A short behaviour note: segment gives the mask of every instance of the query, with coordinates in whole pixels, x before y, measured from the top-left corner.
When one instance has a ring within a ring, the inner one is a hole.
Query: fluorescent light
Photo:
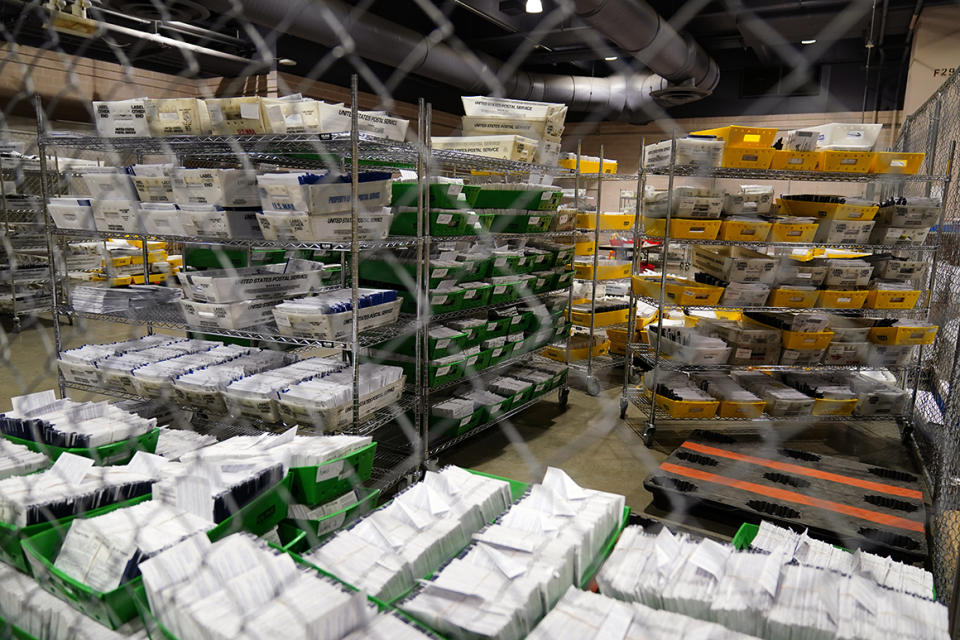
[[[543,9],[542,0],[526,0],[525,11],[531,14],[542,13]]]
[[[605,61],[614,61],[618,59],[618,57],[616,56],[609,56],[604,58]]]
[[[810,45],[815,43],[818,41],[815,39],[808,39],[804,40],[801,40],[801,44],[806,45]]]
[[[277,61],[279,65],[286,66],[296,66],[297,62],[295,60],[288,58],[282,58]]]

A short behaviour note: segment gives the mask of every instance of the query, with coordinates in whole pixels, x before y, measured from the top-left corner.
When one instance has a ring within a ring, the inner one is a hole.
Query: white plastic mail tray
[[[305,294],[323,287],[324,265],[318,262],[299,259],[292,259],[285,263],[255,267],[187,273],[181,271],[180,279],[185,295],[191,300],[222,303],[263,299],[271,299]]]
[[[157,137],[180,135],[201,135],[210,133],[210,123],[205,103],[195,98],[160,98],[160,99],[146,99],[146,107],[147,119],[151,135]]]
[[[280,335],[310,337],[332,340],[350,338],[352,331],[353,311],[328,314],[321,313],[318,309],[296,304],[296,301],[288,301],[276,307],[273,311]],[[398,299],[388,303],[360,308],[357,315],[359,320],[358,331],[363,331],[396,323],[398,319],[402,300]]]
[[[175,202],[184,205],[204,204],[225,207],[260,207],[260,197],[256,177],[256,171],[240,169],[192,169],[176,168],[172,174],[172,184]]]
[[[236,239],[261,239],[262,235],[257,219],[257,210],[252,209],[234,210],[227,210],[209,205],[182,205],[181,210],[181,216],[195,227],[197,236],[213,238]]]
[[[246,301],[226,303],[208,303],[180,299],[180,304],[184,312],[187,324],[192,327],[200,329],[219,329],[234,330],[260,326],[272,323],[273,319],[272,309],[280,300],[270,300]]]
[[[175,205],[169,203],[140,203],[140,214],[143,225],[147,233],[159,235],[183,236],[197,236],[197,228],[192,219],[186,215]]]
[[[317,184],[300,184],[298,173],[269,173],[257,177],[261,206],[264,211],[298,211],[316,214],[348,212],[351,210],[352,186],[349,182],[333,182]],[[358,186],[358,204],[361,210],[375,210],[388,205],[392,196],[391,180],[387,178],[362,181]]]
[[[100,232],[127,233],[142,233],[146,230],[141,222],[139,206],[139,202],[128,200],[107,200],[100,199],[92,201],[92,206],[96,228]]]
[[[147,119],[146,106],[146,98],[135,98],[121,101],[94,101],[92,105],[95,115],[95,121],[98,133],[104,137],[149,137],[150,133]]]
[[[93,212],[91,200],[84,198],[50,198],[47,208],[56,226],[63,229],[87,230],[92,231],[96,230],[96,224]]]

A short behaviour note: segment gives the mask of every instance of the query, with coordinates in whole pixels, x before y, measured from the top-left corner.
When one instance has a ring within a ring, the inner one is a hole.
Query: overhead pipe
[[[210,10],[246,20],[331,48],[339,47],[350,53],[458,88],[466,94],[500,92],[496,72],[504,65],[502,61],[482,53],[468,54],[442,42],[432,42],[423,35],[368,12],[360,15],[341,0],[291,0],[284,2],[273,0],[212,0]],[[711,92],[719,78],[716,64],[700,48],[670,29],[651,11],[633,14],[630,21],[622,20],[622,29],[617,35],[625,40],[629,29],[645,29],[633,21],[654,20],[652,42],[663,48],[650,56],[652,73],[617,75],[604,78],[530,73],[519,71],[502,81],[502,93],[505,97],[565,103],[578,110],[594,110],[630,114],[641,113],[655,102],[663,106],[696,100]],[[691,80],[697,91],[691,92],[686,88],[675,96],[671,95],[671,81]],[[605,25],[611,15],[600,10]]]
[[[709,57],[704,50],[689,37],[679,33],[651,7],[641,0],[575,0],[575,14],[614,43],[623,51],[630,54],[649,68],[674,83],[689,83],[707,93],[712,92],[719,80],[719,70],[716,62]]]

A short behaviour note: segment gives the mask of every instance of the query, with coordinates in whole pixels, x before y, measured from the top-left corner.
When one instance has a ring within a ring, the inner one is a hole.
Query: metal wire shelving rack
[[[635,182],[639,188],[640,174],[603,173],[581,173],[582,149],[578,142],[576,157],[576,167],[574,175],[562,176],[566,180],[574,180],[574,206],[577,214],[585,214],[594,216],[593,229],[582,228],[575,224],[576,232],[593,234],[592,278],[573,277],[575,281],[588,283],[591,290],[589,299],[590,309],[590,322],[585,325],[574,323],[574,327],[580,327],[583,331],[573,330],[588,336],[592,347],[587,350],[587,358],[568,362],[570,370],[582,380],[588,393],[593,396],[597,396],[601,390],[598,374],[604,371],[622,366],[625,361],[624,355],[607,353],[595,355],[593,345],[599,331],[623,325],[611,325],[607,327],[597,327],[596,322],[596,304],[598,282],[613,282],[619,279],[606,280],[599,278],[599,261],[601,232],[610,230],[601,228],[602,200],[605,182]],[[584,183],[595,184],[597,207],[593,211],[581,206],[580,197],[581,187]],[[599,169],[605,165],[605,145],[599,147]],[[572,312],[573,300],[572,287],[568,307]]]
[[[726,365],[702,366],[674,362],[661,356],[660,344],[653,346],[635,341],[636,315],[630,314],[627,328],[627,356],[620,402],[621,418],[625,418],[630,405],[640,409],[645,421],[634,429],[648,447],[653,444],[658,425],[675,424],[697,425],[710,421],[735,423],[765,428],[775,423],[789,422],[806,425],[828,422],[896,421],[905,441],[909,440],[919,384],[924,372],[924,345],[918,346],[912,362],[902,366],[775,365],[737,366]],[[773,371],[807,369],[815,370],[886,371],[896,374],[902,387],[913,393],[904,415],[897,416],[764,416],[758,419],[714,418],[671,418],[640,388],[635,386],[637,360],[649,371],[656,368],[684,372],[703,371],[764,370]],[[916,254],[924,257],[928,263],[926,294],[913,309],[895,310],[867,309],[811,309],[855,317],[910,318],[925,319],[929,316],[931,301],[930,292],[937,267],[939,244],[937,233],[931,232],[923,244],[854,244],[747,242],[671,238],[668,232],[663,238],[646,236],[643,230],[642,196],[648,176],[667,177],[666,229],[670,228],[675,179],[689,177],[713,180],[724,178],[755,181],[772,181],[850,183],[865,184],[871,191],[878,186],[884,195],[903,195],[906,184],[926,185],[928,196],[932,185],[939,185],[945,192],[950,182],[950,169],[942,175],[922,174],[915,175],[871,174],[719,168],[675,165],[677,138],[674,136],[670,165],[648,169],[641,157],[637,195],[638,212],[633,231],[634,247],[640,247],[643,241],[657,242],[664,257],[671,245],[690,246],[739,246],[761,251],[773,249],[772,255],[786,255],[795,249],[819,249],[834,248],[863,252],[885,251]],[[659,309],[655,327],[661,331],[666,308],[679,308],[685,310],[794,311],[799,309],[765,306],[752,307],[696,306],[677,305],[666,300],[665,289],[667,269],[663,266],[659,273],[659,296],[655,298],[636,294],[630,286],[631,309],[638,300]],[[639,252],[634,250],[632,273],[636,274]],[[944,209],[942,202],[937,229],[943,229]]]
[[[395,142],[373,137],[358,131],[357,78],[352,81],[352,132],[328,135],[183,136],[159,138],[102,138],[97,136],[49,133],[41,105],[37,104],[40,175],[50,174],[46,159],[61,149],[112,154],[169,155],[184,164],[248,166],[267,160],[287,168],[341,170],[352,176],[352,239],[333,242],[295,242],[59,229],[53,226],[49,215],[42,209],[46,239],[51,256],[58,242],[119,238],[142,241],[144,280],[149,279],[148,240],[155,240],[188,245],[216,247],[303,249],[340,253],[341,287],[350,288],[354,311],[358,309],[359,265],[362,254],[403,250],[416,252],[418,266],[415,279],[416,313],[403,313],[396,324],[360,332],[355,321],[349,338],[330,340],[281,335],[273,323],[243,331],[190,326],[178,305],[153,305],[120,313],[93,313],[73,309],[56,288],[46,308],[52,312],[57,353],[62,352],[60,318],[82,318],[146,327],[148,333],[163,329],[271,343],[296,350],[333,349],[342,352],[353,374],[353,418],[341,432],[373,436],[380,444],[371,481],[380,489],[415,480],[430,458],[544,400],[538,397],[472,431],[431,445],[429,419],[430,395],[450,389],[453,385],[429,388],[426,337],[430,324],[485,313],[491,310],[518,304],[514,302],[431,316],[428,303],[431,241],[476,242],[480,238],[496,240],[569,237],[569,232],[518,234],[505,233],[431,238],[427,218],[429,199],[427,185],[432,174],[466,171],[497,172],[513,176],[564,174],[569,170],[430,148],[430,107],[421,98],[416,142]],[[357,184],[360,167],[416,168],[418,170],[417,235],[373,240],[359,240]],[[414,371],[399,401],[361,420],[359,404],[358,363],[364,358],[390,351],[399,339],[415,341]],[[180,415],[189,416],[193,429],[222,436],[278,431],[285,425],[204,413],[189,407],[175,407]],[[129,399],[150,400],[109,388],[71,383],[59,376],[61,396],[71,389]],[[473,376],[487,378],[535,355],[521,352]],[[52,282],[66,281],[53,260],[48,264]],[[43,203],[60,188],[47,187],[42,192]],[[568,390],[564,383],[559,390],[560,403],[565,406]],[[388,446],[395,441],[400,433],[406,440],[403,446]]]

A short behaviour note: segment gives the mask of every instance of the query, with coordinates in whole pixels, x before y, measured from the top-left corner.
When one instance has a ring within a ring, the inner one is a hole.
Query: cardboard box
[[[695,246],[692,263],[695,268],[714,277],[728,282],[773,284],[777,263],[776,259],[746,248],[731,246],[718,247],[712,248]]]

